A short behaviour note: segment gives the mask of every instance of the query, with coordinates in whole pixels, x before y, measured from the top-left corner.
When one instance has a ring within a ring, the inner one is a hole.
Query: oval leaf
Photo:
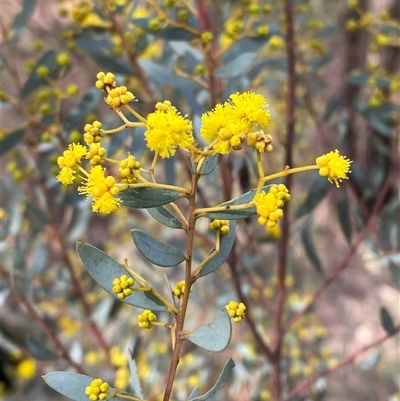
[[[233,220],[246,218],[250,217],[256,213],[256,207],[251,207],[246,209],[240,210],[228,210],[215,212],[205,213],[205,216],[211,219],[224,219]],[[252,201],[256,193],[256,189],[255,189],[241,195],[239,197],[221,204],[217,205],[217,207],[239,205],[248,203]],[[265,185],[262,190],[268,192],[271,185]]]
[[[215,169],[217,165],[219,156],[219,154],[215,154],[205,158],[204,162],[201,167],[199,173],[201,175],[208,175],[212,173]]]
[[[324,276],[324,272],[322,266],[315,248],[312,236],[311,229],[311,220],[308,220],[304,225],[301,232],[301,240],[307,256],[310,260],[318,273]]]
[[[154,219],[168,227],[179,229],[183,229],[183,226],[181,222],[168,210],[163,206],[159,206],[161,207],[153,208],[148,208],[147,211]]]
[[[16,146],[21,141],[25,134],[25,129],[19,129],[8,135],[2,140],[0,142],[0,155],[4,154]]]
[[[128,189],[120,192],[119,197],[121,200],[123,205],[134,208],[151,208],[161,206],[172,202],[184,196],[185,195],[177,191],[172,190],[168,190],[157,188],[135,188],[131,189]]]
[[[224,78],[233,78],[238,76],[242,74],[253,62],[258,55],[254,52],[241,53],[237,58],[232,60],[225,65],[218,69],[215,74],[217,77]]]
[[[352,233],[352,228],[350,218],[350,212],[349,210],[350,206],[349,201],[347,196],[345,196],[339,201],[338,205],[337,210],[339,222],[340,225],[343,233],[348,243],[352,242],[351,241]]]
[[[236,221],[230,221],[230,229],[228,235],[221,237],[220,242],[220,248],[219,252],[215,256],[205,263],[203,267],[200,271],[199,276],[202,277],[207,275],[213,272],[219,268],[223,263],[229,255],[235,240]]]
[[[112,282],[115,278],[125,274],[130,278],[130,274],[119,263],[103,252],[94,246],[77,243],[77,251],[90,275],[99,285],[109,293],[118,299],[119,299],[112,291],[113,286]],[[135,292],[121,301],[137,307],[145,309],[150,309],[154,311],[164,311],[167,309],[165,305],[150,293],[146,292]]]
[[[88,397],[85,393],[85,388],[90,385],[94,378],[85,375],[69,372],[56,372],[58,371],[47,374],[43,378],[47,385],[48,385],[59,393],[76,401],[88,401]],[[110,386],[109,391],[115,391],[115,389]],[[116,399],[110,396],[106,399]]]
[[[152,263],[164,267],[172,267],[177,265],[186,260],[186,256],[179,251],[174,248],[164,244],[158,241],[149,235],[138,229],[133,229],[135,230],[131,230],[132,237],[139,252],[148,260]]]
[[[212,323],[208,325],[201,326],[189,334],[187,338],[193,343],[202,348],[214,352],[219,352],[225,349],[228,345],[230,341],[232,329],[230,316],[224,307],[218,314]]]
[[[389,312],[385,307],[381,307],[380,310],[380,318],[381,324],[385,331],[390,335],[394,335],[399,331],[395,326],[392,318]]]
[[[205,394],[202,396],[194,398],[189,397],[189,401],[204,401],[208,399],[214,395],[218,390],[224,386],[231,372],[235,366],[235,365],[234,361],[230,358],[226,363],[221,373],[213,387]]]
[[[43,361],[48,361],[57,359],[57,355],[55,353],[48,349],[30,335],[29,334],[26,343],[28,349],[32,357],[38,360]]]

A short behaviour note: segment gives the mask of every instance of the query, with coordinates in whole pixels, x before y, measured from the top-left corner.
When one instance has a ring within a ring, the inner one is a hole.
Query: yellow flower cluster
[[[122,184],[123,183],[131,184],[136,182],[137,180],[138,171],[141,167],[141,166],[140,162],[136,160],[136,159],[133,155],[129,155],[126,159],[121,160],[119,164],[119,173],[121,180]]]
[[[341,155],[337,149],[321,156],[316,159],[316,163],[319,168],[319,174],[324,177],[326,177],[331,183],[335,183],[336,186],[339,187],[341,180],[348,179],[347,175],[351,172],[350,167],[352,161]]]
[[[163,158],[169,158],[174,155],[178,146],[186,149],[190,147],[194,141],[192,126],[192,122],[180,114],[174,106],[173,107],[169,101],[164,101],[163,103],[159,102],[156,105],[156,111],[148,115],[146,123],[147,129],[145,133],[145,137],[148,147],[153,151],[158,153]]]
[[[267,125],[270,119],[270,112],[266,109],[267,105],[263,96],[250,92],[246,92],[242,94],[235,93],[231,95],[229,101],[222,104],[218,104],[212,111],[203,114],[202,118],[201,135],[205,141],[211,143],[213,148],[217,153],[226,154],[232,149],[239,150],[250,133],[256,132],[259,128]]]
[[[63,155],[58,157],[57,163],[61,169],[60,173],[57,177],[58,181],[65,185],[71,185],[75,179],[75,173],[78,169],[78,165],[80,162],[82,157],[86,155],[87,151],[86,148],[78,143],[69,144],[68,149],[63,152]]]
[[[133,287],[135,283],[135,279],[126,275],[121,275],[121,277],[119,278],[115,278],[112,283],[113,285],[112,291],[117,295],[119,299],[123,299],[131,295],[133,291],[131,287]]]
[[[185,280],[182,280],[178,282],[172,292],[176,297],[180,299],[183,295],[185,290]]]
[[[262,225],[267,225],[270,229],[276,226],[278,221],[283,215],[283,211],[282,209],[285,203],[290,200],[290,195],[287,188],[283,183],[278,185],[272,185],[267,194],[263,191],[257,194],[254,198],[253,202],[257,209],[257,213],[261,216],[258,219],[258,223]]]
[[[88,396],[91,401],[104,400],[108,397],[107,392],[109,388],[109,384],[105,382],[103,382],[99,377],[98,379],[94,379],[89,386],[87,386],[85,390],[85,394]]]
[[[229,304],[225,306],[227,310],[229,315],[235,323],[238,323],[244,319],[245,315],[246,306],[242,303],[239,303],[233,300],[229,302]]]
[[[152,326],[152,322],[155,322],[156,320],[156,315],[150,310],[145,310],[142,314],[138,315],[137,319],[138,321],[139,327],[146,329],[150,329]]]
[[[258,131],[260,132],[253,132],[248,134],[247,142],[250,147],[252,147],[256,148],[258,152],[263,153],[268,153],[272,151],[273,150],[272,141],[272,136],[268,134],[265,134],[263,130]]]
[[[84,138],[85,142],[89,145],[92,143],[96,143],[100,142],[101,138],[103,135],[103,131],[101,130],[102,124],[101,122],[96,120],[92,123],[94,124],[86,124],[84,128],[85,134],[84,133]]]
[[[109,90],[108,95],[105,100],[106,103],[115,110],[118,110],[122,105],[126,105],[127,104],[131,101],[135,99],[135,96],[131,93],[133,92],[128,91],[126,86],[120,86]]]
[[[229,232],[229,220],[222,220],[216,219],[209,224],[209,227],[211,230],[218,231],[220,232],[221,236],[224,236],[228,234]]]
[[[108,214],[115,210],[120,206],[121,202],[119,198],[113,197],[119,194],[119,189],[116,185],[115,177],[109,176],[105,177],[104,172],[101,166],[94,166],[91,170],[86,180],[85,185],[78,188],[79,193],[86,194],[88,198],[93,198],[93,203],[92,208],[93,212],[98,212]]]
[[[96,88],[97,88],[101,90],[106,90],[106,88],[110,88],[116,85],[115,82],[115,78],[114,74],[109,72],[106,74],[102,71],[97,74],[97,80],[95,84]]]

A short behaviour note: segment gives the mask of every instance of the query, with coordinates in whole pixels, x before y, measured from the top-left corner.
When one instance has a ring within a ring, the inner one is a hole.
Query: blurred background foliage
[[[233,93],[249,90],[265,95],[273,115],[267,131],[274,137],[274,151],[268,155],[268,172],[283,169],[287,146],[293,146],[293,166],[311,164],[317,155],[335,148],[353,160],[351,177],[337,192],[324,180],[310,174],[296,176],[293,183],[285,317],[287,322],[311,300],[316,290],[333,278],[311,310],[294,322],[284,338],[281,360],[285,393],[380,336],[398,332],[400,275],[399,264],[399,193],[400,1],[355,0],[331,2],[292,0],[296,60],[295,143],[287,143],[287,91],[286,23],[283,0],[186,1],[182,0],[2,1],[1,86],[1,210],[1,363],[0,390],[5,400],[61,399],[42,382],[41,375],[53,370],[81,369],[92,376],[101,375],[119,389],[129,388],[128,348],[135,357],[144,390],[152,401],[162,392],[168,363],[169,339],[154,327],[150,335],[139,331],[132,309],[113,299],[97,286],[85,271],[74,247],[77,240],[96,245],[121,262],[127,257],[140,273],[152,268],[135,252],[129,230],[144,227],[180,249],[185,238],[165,230],[144,210],[121,208],[112,216],[93,215],[89,203],[72,188],[66,189],[56,182],[57,158],[71,141],[82,142],[84,124],[100,119],[105,129],[119,125],[119,119],[102,100],[94,85],[97,71],[111,71],[137,98],[136,109],[144,116],[153,110],[156,102],[167,98],[194,122],[197,139],[201,115]],[[240,222],[235,248],[236,272],[225,265],[212,280],[208,275],[193,291],[190,323],[208,322],[231,298],[245,297],[260,336],[268,339],[276,291],[280,228],[266,231],[250,221]],[[236,361],[233,377],[218,399],[270,401],[270,365],[254,339],[254,332],[243,323],[235,328],[231,345],[221,356],[187,347],[179,367],[174,399],[186,400],[193,388],[209,389],[228,355]],[[359,357],[353,364],[311,383],[306,392],[293,395],[292,400],[400,400],[398,335]],[[254,188],[254,161],[247,149],[219,161],[220,182],[209,175],[201,181],[199,200],[204,206],[221,202]],[[108,156],[130,151],[138,160],[150,162],[151,156],[143,141],[143,129],[126,129],[105,142]],[[163,181],[170,183],[188,181],[183,154],[165,161]],[[152,272],[155,285],[165,287],[162,270]],[[175,270],[167,275],[171,282],[178,281],[181,275]],[[204,256],[203,243],[198,244],[199,261]],[[351,258],[340,268],[343,257],[350,252]]]

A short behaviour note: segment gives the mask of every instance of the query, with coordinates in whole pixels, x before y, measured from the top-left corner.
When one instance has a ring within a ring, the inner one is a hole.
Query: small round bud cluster
[[[268,35],[270,30],[268,26],[266,25],[262,25],[257,28],[257,34],[260,36],[266,36]]]
[[[229,220],[220,220],[216,219],[209,224],[209,227],[211,230],[218,231],[220,232],[221,236],[226,236],[229,232]]]
[[[238,20],[227,23],[225,30],[226,35],[230,37],[230,38],[234,38],[243,30],[244,26],[243,22]]]
[[[84,128],[85,133],[84,135],[84,139],[87,144],[98,143],[100,142],[101,138],[103,135],[103,131],[101,130],[102,124],[101,122],[96,120],[92,123],[94,124],[86,124]]]
[[[86,159],[88,159],[89,160],[91,165],[94,166],[101,164],[104,157],[105,157],[106,153],[106,152],[105,148],[101,147],[101,143],[92,143],[89,150],[86,154]]]
[[[226,309],[227,309],[229,315],[235,323],[238,323],[244,319],[245,315],[246,306],[242,303],[239,303],[235,301],[230,301],[228,305],[226,305]]]
[[[270,39],[268,43],[268,46],[270,50],[276,50],[280,49],[284,47],[284,42],[283,38],[277,35],[273,35]]]
[[[145,310],[142,314],[138,315],[137,319],[138,321],[139,327],[146,329],[150,329],[152,326],[152,322],[155,322],[156,320],[156,315],[150,310]]]
[[[121,277],[119,278],[115,278],[112,283],[113,285],[112,291],[117,295],[119,299],[123,299],[131,295],[133,291],[131,287],[133,287],[135,283],[135,279],[126,275],[121,275]]]
[[[70,64],[70,57],[67,53],[63,52],[64,53],[59,53],[56,58],[56,64],[60,66],[68,66],[66,65]]]
[[[185,280],[182,280],[178,282],[172,292],[176,297],[180,299],[183,297],[185,289]],[[192,290],[193,289],[189,290],[192,291]]]
[[[189,17],[189,13],[188,10],[184,9],[182,9],[178,11],[177,17],[179,21],[184,23],[185,22],[187,21]]]
[[[207,31],[201,34],[201,39],[202,43],[206,44],[212,41],[213,38],[213,34],[211,32]]]
[[[351,9],[356,9],[359,5],[359,4],[358,0],[348,0],[348,7]]]
[[[175,6],[176,2],[176,0],[164,0],[164,6],[167,8],[171,8]]]
[[[248,146],[256,148],[260,153],[268,153],[272,151],[273,150],[272,141],[272,136],[268,134],[265,134],[263,130],[258,131],[260,132],[252,132],[248,134],[247,138]]]
[[[137,180],[136,175],[137,177],[137,171],[141,168],[141,164],[136,159],[133,155],[129,155],[126,159],[121,160],[119,164],[119,172],[121,180],[122,183],[126,183],[131,184],[136,182]]]
[[[80,1],[80,2],[74,5],[72,9],[71,16],[74,22],[79,24],[83,22],[88,16],[91,12],[92,8],[91,4],[87,1]]]
[[[261,226],[266,224],[269,228],[274,228],[277,224],[280,218],[283,217],[283,211],[282,209],[285,203],[290,200],[291,197],[286,186],[283,183],[278,185],[272,185],[268,193],[261,192],[255,196],[254,200],[254,204],[257,209],[257,213],[261,216],[258,218],[258,222]]]
[[[135,97],[131,92],[127,90],[126,86],[120,86],[110,90],[106,99],[105,98],[106,103],[110,105],[113,109],[118,109],[123,105],[127,104],[131,101],[135,99]]]
[[[91,401],[104,400],[108,397],[107,391],[109,388],[109,384],[105,382],[103,382],[99,377],[98,379],[94,379],[89,386],[87,386],[85,390],[85,394],[88,396]]]
[[[116,86],[115,77],[113,73],[109,72],[106,75],[105,73],[101,71],[96,75],[97,79],[95,86],[100,90],[106,90],[106,87],[111,88]]]
[[[350,31],[348,32],[353,32],[357,30],[359,27],[359,26],[358,22],[354,19],[348,19],[346,22],[346,30]]]
[[[335,184],[338,188],[341,181],[348,178],[347,176],[350,172],[350,165],[353,162],[344,156],[340,155],[339,151],[337,149],[321,156],[316,159],[316,163],[319,168],[319,174],[324,177],[326,177],[330,182]]]
[[[160,30],[161,26],[161,22],[158,18],[154,18],[150,20],[148,24],[148,28],[152,31],[156,31]]]
[[[198,75],[200,75],[204,74],[205,70],[205,65],[203,64],[197,64],[195,68],[195,73]]]
[[[44,79],[49,77],[50,72],[48,67],[44,65],[41,65],[37,68],[36,73],[40,78]]]
[[[250,3],[249,10],[250,14],[254,15],[258,15],[260,12],[260,6],[258,4],[252,3],[251,5]]]
[[[69,84],[66,88],[66,94],[70,96],[73,96],[77,94],[79,89],[78,90],[78,86],[75,84]]]

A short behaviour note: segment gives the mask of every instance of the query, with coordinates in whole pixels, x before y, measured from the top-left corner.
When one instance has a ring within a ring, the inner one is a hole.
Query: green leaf
[[[395,326],[393,322],[393,320],[389,312],[385,307],[381,307],[380,310],[380,320],[381,324],[384,329],[389,335],[393,335],[397,334],[398,331]]]
[[[225,349],[229,344],[231,337],[232,328],[231,323],[231,319],[226,309],[224,307],[218,314],[212,323],[208,325],[201,326],[190,333],[187,337],[194,344],[206,350],[213,352],[219,352]]]
[[[242,74],[254,61],[257,57],[257,53],[253,52],[241,53],[238,57],[237,57],[218,69],[215,73],[216,76],[220,78],[233,78],[238,76]]]
[[[388,265],[389,269],[393,280],[397,288],[400,290],[400,269],[394,262],[390,261],[389,260]]]
[[[152,208],[148,208],[147,211],[154,219],[163,224],[166,226],[177,229],[183,229],[184,227],[180,221],[167,209],[163,206],[159,206],[161,207]]]
[[[196,36],[194,33],[189,31],[185,29],[172,27],[167,27],[154,32],[152,30],[151,34],[155,35],[154,36],[173,41],[189,41],[195,38]]]
[[[114,278],[118,278],[122,275],[132,276],[121,265],[109,256],[94,246],[78,243],[77,244],[77,251],[90,275],[101,287],[116,298],[119,299],[112,291],[113,283]],[[164,311],[167,309],[165,305],[149,292],[135,292],[121,301],[137,307],[145,309],[149,309],[155,311]]]
[[[220,241],[220,248],[218,253],[212,258],[207,262],[204,265],[200,271],[199,276],[203,277],[217,270],[223,263],[229,255],[235,240],[236,221],[230,221],[230,229],[228,235],[224,236],[221,236]]]
[[[222,211],[205,213],[204,216],[213,219],[226,219],[231,220],[242,219],[250,217],[256,213],[256,207],[251,207],[246,209],[240,210],[229,210],[229,209]],[[221,204],[217,205],[217,207],[227,206],[240,205],[248,203],[252,201],[256,193],[256,189],[254,189],[241,195],[239,197]],[[263,186],[263,192],[268,192],[271,185]]]
[[[28,335],[27,342],[27,348],[31,356],[37,360],[44,361],[48,361],[57,359],[57,355],[53,352],[49,350],[38,341],[35,339],[30,335]]]
[[[356,73],[358,74],[353,74],[348,77],[347,80],[350,83],[357,86],[365,86],[367,82],[371,75],[370,74],[362,73]]]
[[[324,199],[328,192],[331,185],[325,177],[318,177],[311,187],[304,202],[297,209],[295,214],[298,219],[311,211]]]
[[[12,25],[12,30],[13,34],[14,34],[11,41],[15,43],[20,37],[22,37],[26,30],[28,22],[35,8],[36,4],[36,0],[25,0],[21,11],[15,18]]]
[[[70,372],[64,372],[56,371],[43,376],[43,378],[47,385],[48,385],[59,393],[76,401],[88,401],[88,397],[85,393],[85,388],[90,385],[94,378],[89,376],[84,375]],[[111,392],[115,390],[114,388],[110,387],[109,390]],[[115,399],[114,397],[108,396],[107,399]]]
[[[219,157],[219,155],[217,154],[216,154],[206,157],[200,169],[200,170],[199,174],[203,176],[211,174],[215,169],[217,165]]]
[[[91,88],[85,95],[75,108],[71,111],[65,122],[63,126],[65,131],[70,131],[92,111],[96,106],[101,96],[101,92],[96,88]]]
[[[134,188],[121,191],[118,196],[121,200],[123,205],[134,208],[151,208],[161,206],[172,202],[180,198],[186,196],[178,191],[171,190],[167,190],[158,188]]]
[[[159,266],[166,267],[172,267],[177,265],[181,263],[186,260],[186,256],[179,251],[174,248],[164,244],[158,241],[149,235],[138,229],[133,229],[135,230],[131,230],[131,234],[137,248],[142,255],[150,262]]]
[[[347,196],[345,196],[339,201],[337,210],[339,222],[340,225],[343,233],[349,244],[351,241],[352,233],[352,229],[349,210],[350,206],[349,201]]]
[[[6,136],[3,140],[0,141],[0,155],[4,154],[16,146],[17,146],[20,141],[21,141],[25,134],[25,129],[19,129],[15,131]]]
[[[225,385],[235,365],[234,361],[230,358],[226,363],[221,373],[213,387],[205,394],[202,396],[194,398],[189,398],[189,401],[204,401],[208,399],[214,395],[217,391]]]
[[[131,382],[133,391],[135,396],[141,399],[144,399],[143,396],[141,388],[140,380],[135,360],[131,357],[129,357],[129,364],[131,375]]]
[[[310,260],[315,268],[317,272],[323,276],[324,272],[322,266],[315,248],[312,236],[311,229],[312,224],[311,223],[311,219],[308,219],[304,225],[301,231],[301,239],[307,256]]]

